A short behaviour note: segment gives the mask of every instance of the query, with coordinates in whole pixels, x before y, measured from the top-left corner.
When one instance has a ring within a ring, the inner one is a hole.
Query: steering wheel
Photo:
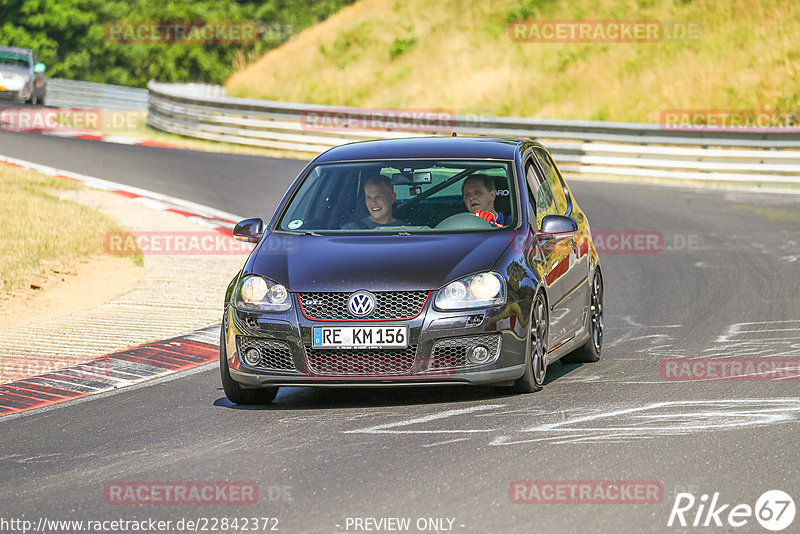
[[[493,225],[481,218],[471,213],[458,213],[448,217],[435,226],[435,229],[440,230],[452,230],[475,229],[481,229],[494,228]]]

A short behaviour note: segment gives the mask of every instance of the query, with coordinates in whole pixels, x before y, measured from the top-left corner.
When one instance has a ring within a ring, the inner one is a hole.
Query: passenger
[[[473,174],[462,183],[462,192],[464,201],[467,211],[476,215],[497,227],[502,227],[506,220],[506,216],[498,212],[494,206],[494,202],[497,195],[494,179],[488,175],[482,174]]]

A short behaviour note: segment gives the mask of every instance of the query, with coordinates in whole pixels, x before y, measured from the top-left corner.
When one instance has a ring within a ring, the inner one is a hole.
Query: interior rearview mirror
[[[396,173],[392,174],[392,185],[415,185],[430,184],[432,180],[432,176],[431,172],[410,172]]]

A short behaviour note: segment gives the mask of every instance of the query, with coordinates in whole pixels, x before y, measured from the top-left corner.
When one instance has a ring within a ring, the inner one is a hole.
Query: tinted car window
[[[568,204],[562,181],[554,165],[548,155],[544,150],[534,147],[533,151],[543,171],[553,197],[556,203],[559,214],[567,214]]]
[[[532,160],[528,160],[526,164],[526,180],[534,198],[536,212],[537,228],[541,228],[541,224],[544,216],[551,214],[558,214],[558,210],[553,193],[548,181],[542,179],[538,174],[535,166]]]
[[[17,53],[5,52],[0,52],[0,64],[26,67],[30,66],[30,61],[28,56],[22,55]]]

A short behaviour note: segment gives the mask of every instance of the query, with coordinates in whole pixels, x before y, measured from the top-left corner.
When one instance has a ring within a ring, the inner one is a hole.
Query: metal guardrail
[[[458,115],[449,117],[446,135],[455,130],[458,134],[509,137],[528,137],[544,140],[565,172],[721,181],[747,181],[800,184],[800,129],[781,131],[669,131],[656,124],[553,120]],[[343,128],[332,131],[309,127],[306,120],[309,113],[326,115],[339,114],[367,121],[375,111],[353,108],[311,105],[229,97],[217,86],[166,84],[151,81],[148,85],[150,93],[148,124],[157,129],[190,137],[306,153],[318,153],[337,145],[358,140],[403,137],[411,135],[443,135],[418,130],[398,131],[390,129],[350,130]]]
[[[148,91],[145,89],[89,82],[49,78],[47,82],[47,92],[44,104],[50,106],[68,108],[85,108],[109,110],[146,110],[148,106]]]

